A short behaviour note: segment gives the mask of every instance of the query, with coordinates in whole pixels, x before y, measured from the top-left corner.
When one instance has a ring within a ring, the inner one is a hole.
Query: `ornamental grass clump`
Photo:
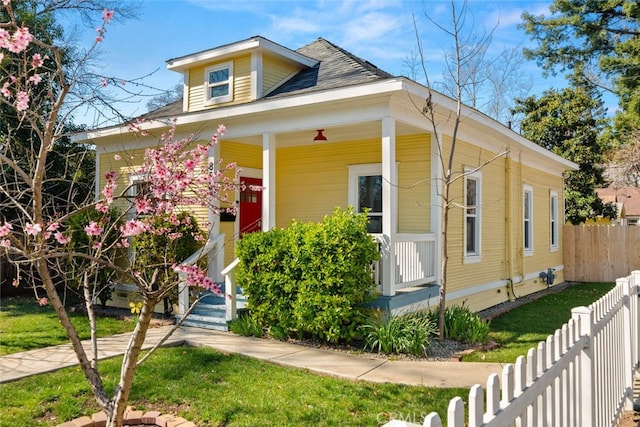
[[[444,338],[470,344],[486,344],[489,339],[489,323],[464,305],[460,306],[450,306],[445,309],[445,313]],[[438,317],[438,311],[429,313],[433,321],[437,321]]]
[[[432,320],[429,314],[421,311],[409,313],[395,317],[387,311],[375,311],[370,318],[368,323],[362,326],[363,337],[366,348],[378,353],[393,354],[410,354],[416,356],[425,355],[433,337],[437,334],[437,321]]]

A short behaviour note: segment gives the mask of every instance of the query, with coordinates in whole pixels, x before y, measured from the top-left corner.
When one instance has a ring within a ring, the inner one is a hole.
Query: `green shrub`
[[[388,312],[376,311],[370,318],[368,323],[362,326],[365,347],[373,351],[389,354],[411,354],[416,356],[425,355],[432,338],[437,332],[437,327],[428,314],[422,311],[409,313],[399,316],[393,316]]]
[[[471,312],[467,307],[463,306],[448,306],[445,310],[444,338],[471,344],[481,343],[486,344],[489,338],[489,323],[481,318],[477,313]],[[438,315],[438,311],[430,313],[433,322],[434,320],[437,324]]]
[[[238,245],[237,252],[241,262],[237,277],[239,285],[247,296],[247,302],[251,315],[269,330],[273,329],[278,336],[295,334],[299,337],[309,336],[330,342],[352,339],[357,333],[357,329],[363,318],[362,303],[369,300],[374,289],[371,273],[372,262],[378,257],[377,246],[366,230],[367,218],[365,214],[355,214],[351,209],[347,211],[336,210],[332,216],[326,216],[321,223],[302,223],[295,221],[286,229],[275,229],[268,232],[245,235]]]
[[[252,336],[260,338],[264,336],[264,331],[262,325],[258,323],[255,319],[245,312],[237,318],[229,323],[229,330],[239,335],[246,336]]]

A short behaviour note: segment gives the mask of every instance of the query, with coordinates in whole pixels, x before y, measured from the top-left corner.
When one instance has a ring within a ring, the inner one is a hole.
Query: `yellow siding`
[[[281,84],[285,78],[291,75],[295,72],[299,70],[299,68],[291,64],[282,62],[272,57],[264,55],[263,60],[263,85],[262,89],[263,93],[267,93]]]
[[[563,187],[562,178],[553,176],[544,172],[524,166],[524,183],[533,187],[533,226],[534,230],[533,251],[533,256],[524,256],[524,263],[526,273],[545,270],[548,268],[562,264],[562,252],[560,243],[558,250],[552,250],[550,240],[550,191],[553,190],[558,193],[559,200],[558,202],[559,206],[563,206],[562,190]],[[562,242],[562,235],[563,227],[559,226],[559,243]]]
[[[398,233],[426,233],[430,231],[431,213],[430,190],[431,186],[430,173],[431,168],[430,161],[430,140],[429,135],[414,135],[397,138],[396,159],[398,163]]]
[[[105,174],[110,171],[116,172],[117,176],[117,186],[115,194],[118,195],[125,191],[129,185],[131,175],[135,174],[136,170],[138,170],[143,161],[145,149],[138,149],[119,153],[120,159],[116,160],[114,154],[100,154],[99,186],[101,190],[106,183],[105,178]],[[188,206],[181,209],[192,214],[196,218],[203,229],[208,218],[208,211],[206,207],[198,206]],[[114,207],[123,210],[128,208],[128,203],[122,199],[114,202]],[[202,163],[201,169],[206,170],[206,164]],[[188,192],[185,196],[189,196]]]
[[[234,100],[228,104],[236,104],[245,103],[251,101],[251,55],[246,55],[241,57],[234,59]]]
[[[538,278],[538,273],[562,264],[562,217],[558,217],[558,249],[552,250],[550,246],[550,191],[555,191],[558,196],[559,215],[563,205],[562,178],[522,164],[517,154],[511,153],[509,159],[503,156],[493,160],[494,154],[458,139],[453,170],[459,173],[466,167],[484,165],[480,171],[482,183],[481,200],[482,213],[481,262],[465,263],[464,254],[464,210],[460,207],[451,208],[449,215],[448,252],[449,257],[447,293],[469,291],[469,295],[456,299],[448,299],[447,304],[465,304],[475,311],[546,288],[545,284]],[[533,188],[533,232],[534,256],[523,256],[523,187],[526,183]],[[464,204],[464,180],[460,179],[451,186],[452,202]],[[473,293],[473,287],[486,286],[492,289],[477,293]],[[563,279],[562,271],[557,271],[555,283],[560,283]],[[519,279],[510,286],[509,278]]]
[[[233,86],[233,100],[226,103],[221,103],[210,106],[205,106],[205,92],[204,88],[205,76],[205,69],[219,63],[229,62],[227,61],[212,62],[203,66],[195,67],[189,70],[188,87],[188,111],[196,111],[208,108],[216,108],[221,106],[238,104],[251,101],[251,58],[249,54],[233,59],[233,73],[234,79]]]
[[[381,141],[376,139],[339,143],[321,144],[310,146],[283,148],[277,150],[276,187],[277,227],[285,227],[294,219],[305,221],[319,221],[326,215],[331,214],[336,207],[346,208],[348,203],[348,165],[381,163]],[[399,232],[428,232],[430,227],[429,178],[430,173],[429,154],[429,140],[426,135],[407,137],[399,137],[397,141],[397,151],[400,215],[402,224],[399,228]]]
[[[489,162],[495,155],[458,139],[453,171],[459,175],[467,168],[475,168],[488,162],[480,171],[481,177],[481,199],[480,203],[481,221],[481,261],[474,263],[465,263],[464,252],[464,211],[462,207],[464,203],[464,179],[460,179],[454,182],[451,187],[451,200],[454,207],[450,209],[449,216],[448,239],[448,251],[449,259],[447,292],[463,290],[471,285],[476,285],[500,280],[506,278],[506,242],[505,222],[507,197],[505,193],[505,158],[499,158]]]
[[[262,147],[254,145],[244,144],[228,140],[222,140],[220,147],[220,154],[223,164],[234,162],[241,168],[245,167],[257,169],[262,169]]]

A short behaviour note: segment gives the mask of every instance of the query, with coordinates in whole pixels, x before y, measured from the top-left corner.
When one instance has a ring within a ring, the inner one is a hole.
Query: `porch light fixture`
[[[317,130],[317,134],[314,138],[313,141],[316,142],[322,142],[327,141],[327,139],[323,134],[324,129],[319,129]]]

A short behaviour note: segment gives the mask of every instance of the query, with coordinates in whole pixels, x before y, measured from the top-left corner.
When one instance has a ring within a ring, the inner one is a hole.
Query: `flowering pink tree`
[[[170,268],[185,275],[187,284],[219,292],[215,283],[197,266],[176,265],[170,260],[146,267],[139,267],[126,256],[130,240],[143,233],[160,234],[172,231],[154,226],[153,217],[162,216],[177,224],[185,219],[179,213],[187,206],[217,207],[226,191],[234,186],[235,176],[228,172],[233,166],[208,168],[207,162],[210,151],[224,131],[222,125],[209,141],[198,144],[194,135],[179,139],[175,137],[175,124],[168,127],[155,148],[147,149],[135,173],[144,178],[146,190],[131,197],[128,187],[118,183],[118,171],[108,172],[99,198],[78,204],[68,203],[59,211],[51,207],[46,192],[48,181],[47,159],[64,133],[61,118],[75,87],[80,84],[77,71],[85,67],[87,63],[65,64],[63,48],[39,39],[17,19],[10,0],[1,0],[7,22],[0,22],[0,104],[17,115],[16,125],[0,135],[0,205],[18,214],[0,221],[0,250],[17,263],[20,272],[33,268],[39,280],[35,290],[39,304],[52,306],[65,330],[98,403],[108,416],[107,426],[121,426],[136,368],[141,361],[140,355],[156,304],[178,285],[177,281],[160,281],[158,272]],[[135,285],[140,299],[138,320],[123,358],[120,379],[112,394],[106,390],[98,368],[96,330],[93,303],[100,289],[89,280],[97,269],[105,269],[120,281]],[[76,330],[70,320],[58,289],[69,273],[78,278],[91,325],[93,347],[91,352],[85,351]],[[12,149],[20,131],[33,139],[32,162],[25,165]],[[104,9],[95,40],[96,45],[104,40],[107,25],[113,17],[113,11]],[[85,243],[79,245],[72,237],[72,221],[87,217],[80,227]],[[138,122],[130,127],[134,132],[141,133],[142,126]],[[121,215],[112,216],[113,206],[121,206]],[[99,87],[107,80],[98,80]]]

